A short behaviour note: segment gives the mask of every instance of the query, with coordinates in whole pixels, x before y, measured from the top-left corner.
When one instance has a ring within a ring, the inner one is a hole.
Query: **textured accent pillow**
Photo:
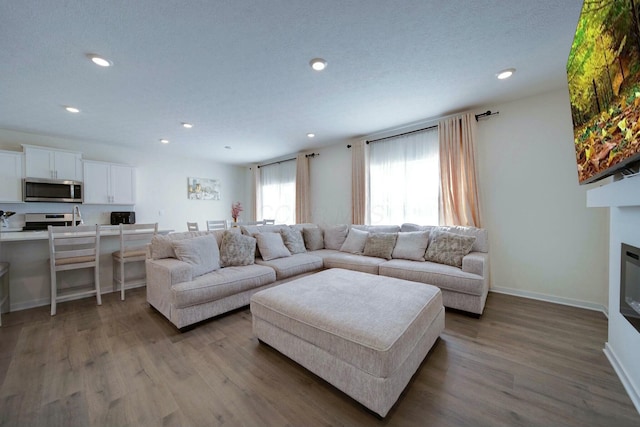
[[[261,232],[261,229],[257,226],[241,225],[240,227],[242,234],[249,236],[252,236],[257,233]]]
[[[306,252],[305,244],[303,239],[302,232],[298,229],[287,227],[280,230],[280,233],[282,237],[284,244],[290,252],[291,254],[304,253]]]
[[[319,228],[303,228],[303,237],[305,245],[307,250],[312,251],[324,249],[324,243],[323,230]]]
[[[362,254],[364,249],[365,244],[369,233],[366,231],[351,228],[344,242],[341,246],[339,250],[345,252],[356,254]],[[325,235],[325,241],[326,239],[326,233]]]
[[[327,249],[339,250],[345,241],[348,231],[348,225],[339,225],[327,227],[323,229],[324,239],[324,247]]]
[[[222,267],[235,266],[240,266],[254,264],[255,259],[256,239],[252,237],[229,231],[224,232],[220,249],[220,263]]]
[[[417,261],[425,261],[424,255],[429,243],[429,231],[414,231],[412,232],[402,232],[398,233],[397,241],[392,253],[392,258],[397,259],[405,259]]]
[[[287,257],[291,256],[291,254],[285,245],[281,236],[280,233],[270,232],[260,233],[254,234],[262,259],[266,261],[279,258]]]
[[[364,255],[367,256],[382,258],[387,259],[391,259],[395,244],[398,236],[397,233],[369,233],[364,246]]]
[[[174,241],[172,245],[178,259],[191,265],[192,269],[192,276],[195,277],[220,269],[220,255],[216,239],[213,235],[206,235],[189,239]]]
[[[425,253],[425,260],[450,265],[461,268],[462,264],[462,258],[469,253],[476,239],[474,236],[465,236],[440,230],[435,230],[431,232],[429,245]]]

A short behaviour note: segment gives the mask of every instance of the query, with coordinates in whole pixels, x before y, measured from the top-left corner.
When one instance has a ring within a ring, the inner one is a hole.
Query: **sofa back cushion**
[[[316,227],[312,228],[308,228],[304,227],[302,231],[303,233],[303,237],[306,249],[310,251],[320,250],[325,248],[324,243],[323,230]]]
[[[367,231],[371,233],[396,233],[401,231],[401,227],[397,225],[363,225],[357,224],[359,225],[351,225],[351,228]]]
[[[178,259],[191,265],[192,269],[192,276],[195,277],[220,269],[220,255],[217,241],[213,235],[204,235],[188,239],[176,240],[172,242],[173,249]]]
[[[323,228],[324,242],[324,247],[327,249],[341,250],[340,249],[347,238],[348,226],[344,224],[343,225],[329,226]]]
[[[457,226],[422,226],[410,223],[406,223],[401,225],[401,231],[405,232],[414,231],[431,231],[437,228],[438,229],[456,234],[475,237],[476,239],[472,247],[471,251],[488,253],[489,251],[488,234],[486,229],[473,227]]]

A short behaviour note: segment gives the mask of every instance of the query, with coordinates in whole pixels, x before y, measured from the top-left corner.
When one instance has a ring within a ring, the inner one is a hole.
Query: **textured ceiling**
[[[156,0],[50,1],[0,1],[0,128],[163,151],[238,164],[256,162],[462,110],[507,101],[566,86],[565,66],[582,4],[580,0],[460,0],[452,1],[328,0],[212,1]],[[95,66],[85,56],[95,52],[112,60],[115,66],[105,69]],[[318,74],[307,63],[316,56],[328,60],[328,69]],[[509,80],[497,81],[495,72],[513,66],[518,72]],[[65,104],[79,107],[82,113],[73,115],[62,109]],[[182,121],[195,123],[190,131],[179,126]],[[172,140],[168,145],[159,144],[160,137]],[[318,135],[312,141],[306,137],[308,131]]]

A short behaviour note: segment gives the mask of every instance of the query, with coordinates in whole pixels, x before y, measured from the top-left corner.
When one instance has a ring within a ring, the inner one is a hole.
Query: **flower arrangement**
[[[232,203],[231,210],[231,215],[235,223],[237,221],[240,214],[243,210],[243,208],[240,202],[235,202],[237,203]]]

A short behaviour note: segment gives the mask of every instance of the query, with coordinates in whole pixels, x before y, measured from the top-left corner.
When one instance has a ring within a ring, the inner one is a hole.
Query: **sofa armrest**
[[[146,265],[147,283],[152,285],[160,285],[169,288],[175,284],[193,280],[192,279],[192,268],[190,264],[173,258],[165,258],[161,259],[146,259]]]
[[[488,253],[480,252],[471,252],[462,258],[462,270],[465,272],[475,274],[486,278],[488,270]]]

